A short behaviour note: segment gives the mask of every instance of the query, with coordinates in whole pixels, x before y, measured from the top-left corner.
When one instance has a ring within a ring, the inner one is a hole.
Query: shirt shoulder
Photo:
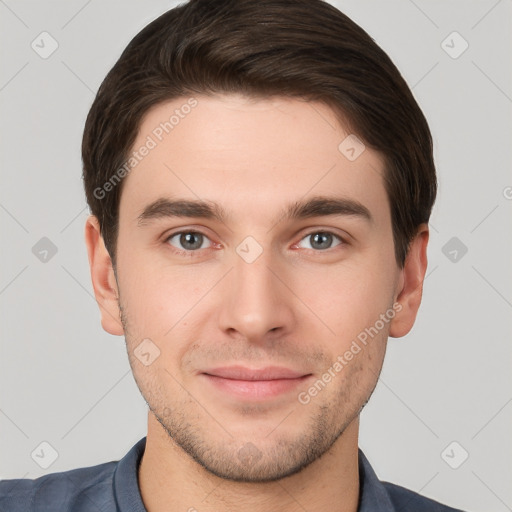
[[[358,512],[403,512],[407,511],[422,512],[463,512],[462,510],[456,509],[426,497],[416,492],[390,482],[380,480],[362,450],[359,447],[360,497]]]
[[[20,479],[0,480],[0,512],[142,512],[146,512],[138,485],[138,467],[145,449],[146,436],[135,444],[121,460],[49,474],[35,479]]]
[[[116,510],[115,500],[113,488],[113,476],[118,462],[113,461],[93,466],[81,468],[45,475],[35,479],[16,479],[0,480],[0,512],[50,512],[71,511],[75,512]]]
[[[382,484],[386,490],[389,497],[394,507],[397,511],[402,510],[413,510],[416,512],[463,512],[462,510],[453,508],[419,494],[413,491],[393,483],[387,482],[382,482]]]

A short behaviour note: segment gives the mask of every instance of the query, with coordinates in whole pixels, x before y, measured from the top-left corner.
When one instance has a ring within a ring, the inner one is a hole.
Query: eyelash
[[[199,234],[208,239],[215,246],[216,244],[210,240],[206,234],[200,231],[194,230],[183,230],[171,234],[165,238],[164,243],[170,246],[172,251],[178,255],[188,257],[195,257],[202,249],[191,250],[179,249],[171,245],[168,241],[178,235],[187,234]],[[307,233],[301,238],[299,242],[312,235],[321,233],[330,235],[339,240],[340,243],[334,247],[323,250],[307,249],[308,251],[312,251],[318,253],[326,253],[339,246],[348,245],[345,239],[344,239],[339,235],[331,231],[325,230],[318,230],[318,229]],[[294,244],[295,247],[298,244]],[[211,249],[212,247],[206,248]]]

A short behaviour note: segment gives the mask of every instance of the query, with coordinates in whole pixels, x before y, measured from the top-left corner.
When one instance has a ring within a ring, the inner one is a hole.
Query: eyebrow
[[[230,217],[222,206],[212,201],[178,199],[160,198],[146,206],[142,212],[136,219],[139,226],[145,225],[156,219],[177,217],[194,218],[200,218],[216,220],[222,223],[227,223]],[[373,222],[373,218],[368,208],[359,202],[351,199],[346,198],[323,196],[316,196],[306,200],[293,202],[285,206],[278,217],[280,219],[303,219],[324,216],[349,216],[358,217],[368,222]]]

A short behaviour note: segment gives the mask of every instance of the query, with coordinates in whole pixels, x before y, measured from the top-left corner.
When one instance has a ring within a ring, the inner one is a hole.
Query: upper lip
[[[258,369],[241,366],[229,366],[225,367],[212,368],[202,372],[202,373],[223,378],[237,380],[258,381],[299,378],[309,374],[304,372],[296,371],[286,367],[270,366]]]

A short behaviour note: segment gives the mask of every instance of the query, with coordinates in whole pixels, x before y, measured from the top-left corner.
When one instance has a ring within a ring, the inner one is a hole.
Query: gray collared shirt
[[[34,479],[13,479],[0,481],[0,512],[147,512],[142,501],[137,479],[138,467],[145,448],[146,436],[136,443],[121,460],[47,475]],[[358,512],[463,512],[437,502],[394,484],[380,481],[360,448],[359,451],[360,490]]]

